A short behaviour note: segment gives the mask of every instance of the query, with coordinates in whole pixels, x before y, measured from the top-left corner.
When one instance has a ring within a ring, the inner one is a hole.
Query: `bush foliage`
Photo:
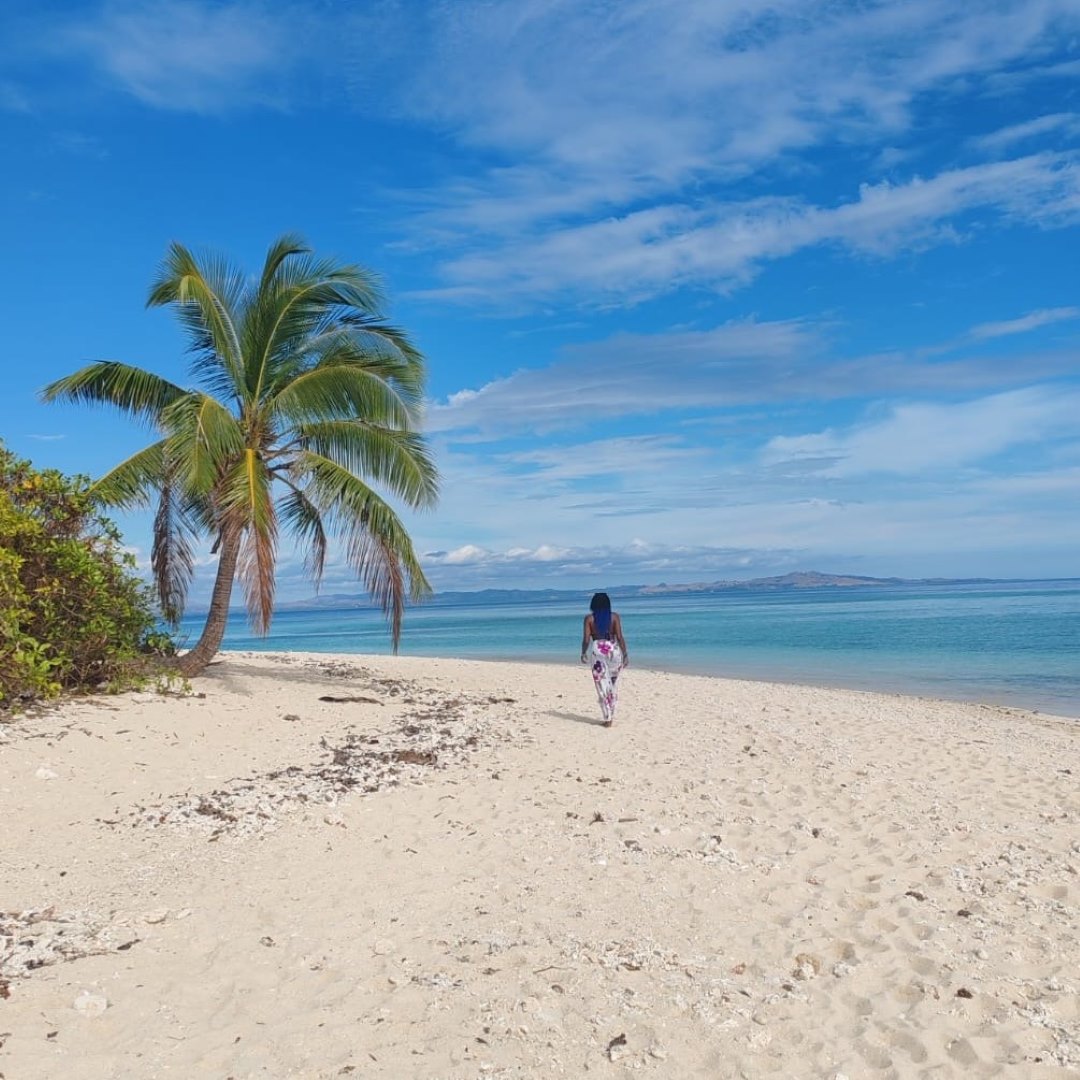
[[[118,529],[94,507],[85,478],[37,470],[0,445],[0,709],[10,709],[38,698],[55,696],[63,690],[96,688],[104,683],[115,689],[132,684],[148,673],[144,652],[148,641],[161,637],[153,632],[157,621],[149,592],[134,573],[134,559],[122,550]]]

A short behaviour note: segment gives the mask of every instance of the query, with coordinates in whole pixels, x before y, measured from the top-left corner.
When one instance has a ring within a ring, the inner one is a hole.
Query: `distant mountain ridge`
[[[921,586],[1001,583],[1002,579],[982,578],[930,578],[908,579],[897,577],[882,578],[847,574],[831,574],[814,571],[800,571],[782,575],[744,580],[720,580],[688,583],[610,586],[605,590],[617,598],[687,594],[705,594],[736,591],[769,591],[854,588],[858,587]],[[471,603],[494,604],[531,601],[580,599],[592,591],[588,589],[484,589],[472,591],[450,591],[437,593],[425,604],[432,605]],[[278,610],[328,609],[372,606],[369,598],[362,594],[329,594],[309,599],[278,604]]]

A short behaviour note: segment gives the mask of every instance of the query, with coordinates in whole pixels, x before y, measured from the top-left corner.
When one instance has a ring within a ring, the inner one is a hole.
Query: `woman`
[[[628,664],[629,658],[619,615],[611,610],[611,603],[607,593],[594,594],[590,603],[590,614],[585,617],[581,650],[581,663],[591,663],[591,669],[601,708],[604,726],[609,727],[613,724],[617,703],[617,679],[622,669]]]

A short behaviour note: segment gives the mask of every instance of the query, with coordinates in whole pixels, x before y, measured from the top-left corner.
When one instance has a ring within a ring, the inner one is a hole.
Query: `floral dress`
[[[617,679],[624,663],[622,651],[616,642],[604,639],[593,639],[588,645],[587,654],[604,721],[610,724],[614,719],[618,700]]]

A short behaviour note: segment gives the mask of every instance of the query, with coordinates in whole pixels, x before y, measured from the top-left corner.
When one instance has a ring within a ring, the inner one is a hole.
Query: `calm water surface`
[[[621,616],[635,666],[722,676],[888,691],[1019,706],[1080,718],[1080,580],[957,586],[906,586],[687,595],[612,599]],[[400,651],[407,655],[577,663],[582,621],[590,593],[583,593],[580,603],[538,600],[513,605],[433,604],[408,611]],[[231,618],[224,647],[236,649],[386,654],[391,650],[381,614],[368,609],[279,611],[268,638],[253,637],[240,613]],[[183,631],[193,642],[202,626],[200,617],[186,618]]]

